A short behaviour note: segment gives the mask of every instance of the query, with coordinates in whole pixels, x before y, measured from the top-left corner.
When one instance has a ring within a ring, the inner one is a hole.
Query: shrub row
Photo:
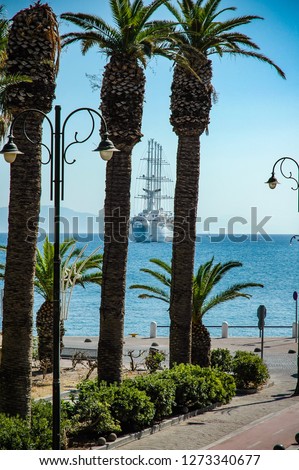
[[[124,433],[140,431],[146,427],[174,414],[192,409],[205,407],[214,403],[227,403],[235,395],[235,383],[233,377],[218,369],[210,369],[197,366],[181,364],[169,370],[125,380],[119,385],[115,384],[109,385],[103,382],[98,386],[96,381],[86,381],[79,385],[78,394],[68,405],[68,417],[71,423],[70,434],[74,437],[88,437],[92,439],[102,435],[106,435],[112,432],[118,433]]]
[[[198,366],[181,364],[171,369],[125,380],[119,385],[115,384],[109,385],[103,382],[99,386],[96,381],[89,380],[81,383],[71,401],[62,401],[62,440],[66,448],[67,438],[80,441],[94,439],[114,433],[118,434],[138,431],[163,419],[178,413],[197,408],[202,408],[215,403],[228,403],[234,395],[236,388],[246,388],[257,387],[266,382],[269,377],[268,369],[256,354],[238,350],[233,357],[227,349],[216,349],[211,352],[212,368],[202,368]],[[31,424],[17,417],[10,417],[0,414],[0,450],[50,449],[52,438],[52,405],[48,401],[33,402]]]
[[[259,356],[252,352],[237,350],[233,356],[228,349],[219,348],[211,351],[211,366],[218,369],[232,374],[235,380],[237,389],[255,389],[266,383],[269,378],[269,373],[267,367]]]

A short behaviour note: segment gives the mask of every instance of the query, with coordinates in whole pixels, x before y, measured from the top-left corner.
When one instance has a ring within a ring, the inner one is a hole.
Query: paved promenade
[[[292,396],[297,382],[297,344],[293,338],[265,338],[263,354],[263,358],[268,367],[271,376],[269,385],[256,394],[236,396],[230,403],[199,415],[185,420],[175,425],[170,425],[160,431],[137,440],[132,440],[117,448],[121,450],[128,449],[134,450],[169,449],[179,450],[206,449],[241,449],[256,450],[254,449],[272,450],[275,444],[280,444],[289,450],[294,450],[299,448],[295,440],[295,434],[299,433],[299,397]],[[253,351],[261,346],[260,338],[212,338],[212,348],[227,348],[232,352],[238,350]],[[126,336],[124,345],[125,363],[128,364],[127,351],[145,351],[154,343],[158,344],[158,348],[168,353],[168,338],[142,338],[138,336],[134,338]],[[85,342],[86,338],[82,337],[64,337],[65,351],[69,353],[75,350],[87,350],[96,354],[97,338],[93,337],[88,338],[91,342]]]

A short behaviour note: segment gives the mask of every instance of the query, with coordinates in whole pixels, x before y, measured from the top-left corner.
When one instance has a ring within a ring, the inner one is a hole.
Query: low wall
[[[258,326],[248,325],[249,326],[243,325],[230,325],[225,321],[220,325],[216,326],[206,325],[207,328],[221,328],[221,338],[229,338],[229,328],[253,328],[260,332]],[[266,325],[265,328],[292,329],[292,338],[298,338],[298,330],[296,322],[293,322],[289,327],[288,325],[276,326]],[[165,326],[159,325],[153,320],[150,324],[150,338],[157,338],[157,328],[169,328],[169,326]]]

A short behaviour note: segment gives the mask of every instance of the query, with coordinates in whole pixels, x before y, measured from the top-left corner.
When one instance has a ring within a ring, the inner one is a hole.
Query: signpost
[[[293,296],[293,298],[295,302],[295,335],[295,342],[299,341],[298,340],[298,295],[297,291],[294,291]]]
[[[264,340],[264,331],[266,312],[266,308],[264,305],[260,305],[257,310],[258,324],[259,330],[260,328],[261,338],[261,359],[263,359]]]

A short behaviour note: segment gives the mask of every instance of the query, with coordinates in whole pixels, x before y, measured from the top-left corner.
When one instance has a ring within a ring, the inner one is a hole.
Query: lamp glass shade
[[[103,150],[99,152],[102,159],[106,161],[108,161],[112,158],[113,154],[113,150]]]
[[[113,152],[118,152],[119,150],[115,148],[115,147],[112,141],[107,138],[107,136],[104,136],[104,137],[98,146],[94,151],[95,151],[99,152],[102,159],[106,161],[108,161],[112,158],[113,154]]]
[[[3,154],[4,156],[5,161],[7,161],[9,163],[13,163],[15,160],[18,154],[23,154],[23,152],[19,151],[16,145],[13,140],[13,136],[11,134],[8,138],[8,141],[4,146],[0,152],[0,154]]]
[[[267,184],[268,184],[270,189],[275,189],[278,184],[279,184],[278,180],[274,177],[274,175],[270,177],[266,183]]]
[[[7,163],[13,163],[15,160],[17,156],[17,153],[7,152],[3,154],[4,158]]]

